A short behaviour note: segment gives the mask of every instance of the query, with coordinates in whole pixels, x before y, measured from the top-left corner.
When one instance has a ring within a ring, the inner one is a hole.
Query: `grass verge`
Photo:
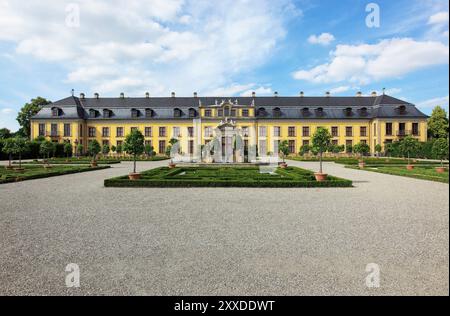
[[[363,169],[360,169],[356,166],[349,165],[345,167],[347,168],[356,169],[366,171],[375,172],[392,175],[414,178],[423,180],[436,181],[436,182],[449,183],[449,174],[447,170],[445,173],[438,173],[435,169],[435,167],[425,166],[417,166],[412,170],[407,170],[405,166],[396,166],[374,165],[367,166]]]

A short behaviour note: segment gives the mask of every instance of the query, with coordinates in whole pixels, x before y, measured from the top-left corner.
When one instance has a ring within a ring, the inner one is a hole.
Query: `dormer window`
[[[178,117],[178,118],[182,116],[182,112],[179,108],[175,108],[177,109],[174,109],[174,117]]]
[[[134,118],[138,118],[139,116],[139,111],[136,109],[132,109],[131,112],[131,117]]]
[[[54,107],[50,110],[52,110],[52,115],[53,117],[57,117],[60,116],[61,111],[60,108]]]
[[[360,109],[360,112],[361,116],[367,116],[368,112],[368,109],[365,107],[364,107]]]
[[[344,109],[344,112],[346,116],[352,116],[352,108],[350,107],[346,107],[348,108]]]
[[[301,111],[302,115],[303,116],[309,116],[310,112],[309,108],[308,107],[304,107],[304,109],[303,107]]]
[[[150,118],[154,116],[154,111],[152,109],[148,108],[145,110],[145,114],[146,118]]]
[[[321,107],[320,107],[316,109],[316,115],[320,117],[324,115],[324,109]]]
[[[266,112],[265,108],[259,108],[257,111],[257,116],[262,117],[266,116],[267,112]]]
[[[281,117],[282,113],[281,114],[281,109],[277,107],[278,108],[274,108],[273,111],[273,116],[276,117]]]
[[[406,114],[406,106],[404,105],[399,105],[401,106],[397,107],[397,109],[400,115],[401,114]]]
[[[93,109],[90,109],[89,112],[89,117],[92,118],[96,118],[97,116],[97,111]]]
[[[189,117],[191,118],[195,118],[197,116],[197,112],[194,108],[190,108],[189,111]]]
[[[112,115],[112,111],[108,110],[109,109],[104,109],[103,112],[103,117],[106,118],[110,118]]]

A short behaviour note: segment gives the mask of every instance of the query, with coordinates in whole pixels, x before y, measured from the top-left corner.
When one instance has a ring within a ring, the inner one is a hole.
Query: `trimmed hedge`
[[[72,168],[69,167],[65,170],[50,170],[42,168],[43,173],[39,173],[28,175],[26,173],[26,169],[24,173],[18,173],[13,175],[11,174],[0,174],[0,184],[16,182],[37,179],[45,178],[63,175],[101,170],[106,169],[111,167],[109,166],[87,167],[80,167],[76,166]],[[13,173],[14,171],[10,172]]]
[[[276,175],[260,174],[257,167],[240,168],[224,167],[211,168],[191,167],[185,167],[170,169],[166,167],[162,167],[142,173],[140,180],[130,180],[125,176],[104,180],[105,187],[352,187],[352,181],[330,176],[326,182],[317,182],[314,177],[314,174],[310,171],[294,167],[283,169],[277,168]]]
[[[353,166],[347,165],[349,166],[344,166],[347,168],[366,171],[398,176],[413,178],[422,180],[437,181],[435,182],[449,183],[449,174],[448,172],[441,174],[438,173],[433,169],[438,166],[432,167],[426,167],[424,166],[416,167],[412,170],[407,170],[406,167],[388,167],[381,165],[374,165],[368,166],[363,169]]]

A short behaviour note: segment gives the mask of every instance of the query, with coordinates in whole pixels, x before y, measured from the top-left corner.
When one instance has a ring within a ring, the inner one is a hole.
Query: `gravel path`
[[[325,163],[325,170],[330,174],[355,180],[355,188],[269,189],[215,188],[157,189],[103,188],[103,179],[128,174],[132,163],[123,163],[106,170],[0,185],[0,295],[27,294],[52,295],[100,295],[104,294],[165,295],[385,295],[402,295],[449,294],[449,186],[445,184],[348,169],[331,163]],[[77,289],[65,287],[65,266],[70,263],[79,264],[81,272],[81,287]],[[380,288],[370,288],[365,285],[367,263],[377,263],[381,271]],[[137,163],[140,170],[168,164],[164,161]],[[317,169],[317,163],[290,162],[290,164],[312,169]]]

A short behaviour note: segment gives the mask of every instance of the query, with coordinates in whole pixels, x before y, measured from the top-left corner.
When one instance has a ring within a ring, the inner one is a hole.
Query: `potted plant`
[[[147,157],[148,158],[152,158],[153,156],[154,147],[149,144],[146,144],[144,148],[145,154]]]
[[[369,145],[366,143],[359,143],[354,146],[353,147],[353,151],[360,156],[359,162],[358,164],[359,168],[363,169],[365,166],[364,157],[368,152],[369,154],[370,149]]]
[[[78,144],[76,149],[78,153],[78,158],[80,158],[81,157],[83,153],[84,147],[82,144]]]
[[[92,155],[91,167],[96,167],[98,166],[97,159],[96,161],[97,156],[101,151],[101,147],[98,141],[96,140],[92,140],[88,145],[88,152],[91,157]]]
[[[319,163],[320,167],[319,172],[314,174],[317,181],[321,182],[326,180],[327,178],[327,174],[323,173],[323,163],[322,159],[323,157],[323,153],[328,147],[332,137],[330,133],[327,129],[320,127],[319,127],[314,134],[312,138],[312,144],[314,149],[318,152],[319,158]]]
[[[102,147],[102,153],[104,156],[108,156],[111,150],[109,145],[108,144],[104,144]]]
[[[300,148],[300,152],[298,153],[302,156],[304,156],[310,152],[310,146],[307,144],[302,145]]]
[[[7,154],[9,158],[9,162],[7,166],[5,168],[9,170],[11,170],[13,169],[12,162],[12,157],[14,150],[14,140],[13,138],[9,138],[4,140],[2,151],[6,154]]]
[[[50,155],[53,151],[55,146],[54,145],[53,143],[47,140],[45,141],[43,141],[40,145],[39,151],[42,156],[43,156],[44,168],[51,168],[50,164],[49,163],[50,159]]]
[[[419,142],[414,138],[410,136],[406,136],[400,143],[400,150],[404,156],[406,156],[408,160],[408,162],[407,167],[406,165],[407,170],[413,170],[415,166],[411,164],[411,155],[416,153],[418,148],[419,148]]]
[[[28,147],[27,139],[22,137],[17,137],[13,138],[13,154],[14,154],[18,155],[19,161],[19,167],[13,169],[16,171],[21,172],[25,170],[22,166],[22,154],[27,151]]]
[[[64,145],[64,152],[66,155],[66,162],[69,162],[69,158],[72,154],[72,146],[70,142],[66,142]]]
[[[283,159],[281,164],[280,165],[281,168],[284,169],[288,166],[287,165],[285,161],[285,159],[289,154],[289,145],[287,140],[283,140],[279,145],[279,149],[278,147],[279,153],[283,154],[282,155],[282,159]]]
[[[118,155],[120,159],[122,157],[123,147],[121,144],[118,144],[116,147],[116,152]]]
[[[436,167],[436,171],[439,173],[444,173],[446,170],[443,163],[444,159],[448,159],[449,153],[449,144],[447,139],[443,138],[439,138],[433,143],[432,152],[433,156],[441,161],[441,165],[440,167]]]
[[[124,144],[124,150],[129,154],[133,156],[133,172],[129,174],[129,179],[132,180],[136,180],[140,179],[141,174],[136,172],[136,164],[137,156],[142,154],[144,151],[144,136],[139,130],[135,129],[128,135],[126,137]]]
[[[380,157],[382,151],[382,147],[381,144],[376,144],[374,150],[375,148],[375,150],[377,157]]]

